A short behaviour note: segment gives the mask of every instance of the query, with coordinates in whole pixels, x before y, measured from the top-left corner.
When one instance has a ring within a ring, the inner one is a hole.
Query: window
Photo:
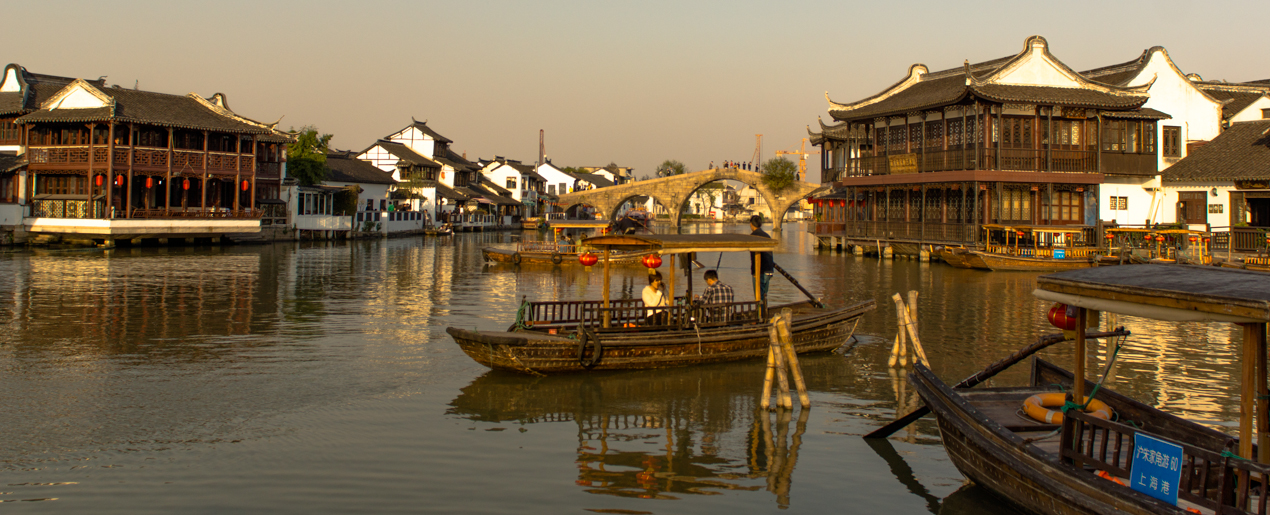
[[[1041,195],[1042,201],[1048,206],[1050,218],[1053,222],[1060,223],[1066,222],[1075,223],[1083,222],[1083,193],[1076,191],[1054,191],[1050,202],[1044,202],[1045,195]]]
[[[1028,117],[1015,117],[1011,116],[1003,119],[1002,148],[1014,148],[1029,149],[1033,147],[1032,128],[1033,119]]]
[[[1110,120],[1105,123],[1102,144],[1102,151],[1125,151],[1127,146],[1126,122],[1122,120]]]
[[[506,180],[506,189],[513,190],[517,189],[517,179],[514,177],[508,177]]]
[[[1168,157],[1181,157],[1181,130],[1180,126],[1163,126],[1161,146],[1163,156]]]
[[[1114,211],[1123,211],[1127,210],[1127,197],[1121,196],[1111,196],[1109,203],[1109,208]]]
[[[1205,224],[1207,221],[1207,192],[1203,191],[1196,192],[1179,192],[1178,213],[1178,220],[1183,221],[1188,224]]]
[[[1270,119],[1270,109],[1262,109],[1262,115],[1263,119]]]

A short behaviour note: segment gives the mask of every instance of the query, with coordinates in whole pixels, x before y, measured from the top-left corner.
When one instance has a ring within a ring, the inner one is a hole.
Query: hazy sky
[[[545,129],[548,156],[560,166],[602,166],[612,161],[649,176],[663,159],[679,159],[695,170],[726,159],[749,161],[757,134],[763,134],[763,159],[780,149],[795,149],[819,115],[828,122],[824,92],[845,103],[873,94],[902,78],[910,64],[920,61],[934,70],[1015,54],[1029,35],[1044,35],[1056,57],[1078,70],[1129,61],[1151,46],[1163,45],[1184,72],[1236,81],[1270,78],[1267,26],[1270,1],[1247,1],[889,2],[684,2],[517,2],[252,1],[246,2],[13,2],[6,2],[5,46],[8,60],[35,72],[92,79],[106,74],[108,83],[168,93],[226,94],[232,108],[241,115],[267,122],[283,117],[281,128],[314,125],[333,135],[336,148],[360,150],[418,118],[455,141],[454,148],[471,159],[501,155],[533,162],[540,129]],[[819,158],[812,156],[808,169],[817,174]]]

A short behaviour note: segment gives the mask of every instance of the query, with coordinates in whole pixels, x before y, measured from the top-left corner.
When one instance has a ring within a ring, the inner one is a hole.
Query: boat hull
[[[935,415],[945,449],[950,459],[963,475],[997,495],[1030,512],[1044,514],[1127,514],[1187,513],[1182,509],[1159,501],[1125,488],[1108,488],[1108,482],[1073,466],[1064,464],[1041,452],[1031,443],[1005,429],[977,410],[954,390],[923,366],[916,365],[909,378],[924,403]]]
[[[967,251],[967,262],[976,268],[998,271],[1057,271],[1091,267],[1095,264],[1089,259],[1059,259],[1012,256],[980,251]]]
[[[596,358],[594,341],[582,346],[578,340],[529,330],[508,332],[474,331],[450,327],[447,331],[466,354],[477,362],[490,368],[517,372],[546,374],[600,370],[621,370],[662,368],[766,358],[769,345],[769,324],[764,323],[700,329],[605,331],[599,333],[600,355]],[[875,308],[872,300],[848,307],[795,317],[792,324],[793,344],[798,353],[832,351],[845,343],[853,332],[856,319]],[[582,365],[583,357],[595,363],[590,367]]]
[[[940,252],[940,258],[946,263],[954,267],[968,269],[974,267],[967,263],[966,255],[966,249],[957,249],[945,247]]]

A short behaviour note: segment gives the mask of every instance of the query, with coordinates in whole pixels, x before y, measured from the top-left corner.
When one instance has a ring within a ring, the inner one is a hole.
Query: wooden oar
[[[992,364],[955,385],[954,388],[965,388],[972,387],[992,377],[1029,356],[1045,348],[1067,340],[1062,334],[1053,334],[1040,337],[1037,341],[1009,356]],[[864,436],[864,438],[886,438],[929,413],[930,408],[923,406]],[[1109,332],[1088,333],[1085,338],[1103,338],[1130,335],[1129,331],[1122,328]]]
[[[813,295],[806,289],[790,274],[778,265],[773,262],[774,269],[779,272],[793,284],[797,288],[808,297],[813,305],[819,308],[824,308],[825,304],[818,298]]]

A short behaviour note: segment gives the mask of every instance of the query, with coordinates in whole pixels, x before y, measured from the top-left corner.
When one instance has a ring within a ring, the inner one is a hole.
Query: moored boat
[[[667,257],[672,272],[676,255],[688,262],[696,252],[764,252],[776,247],[776,240],[750,235],[725,234],[721,235],[616,235],[588,238],[582,243],[601,252],[605,259],[603,299],[597,300],[525,302],[517,320],[505,331],[471,330],[451,327],[446,330],[466,354],[477,362],[494,369],[540,374],[602,370],[659,368],[765,358],[770,344],[770,315],[787,307],[791,311],[793,343],[796,352],[832,351],[845,343],[850,337],[860,316],[875,308],[873,299],[838,308],[826,308],[817,300],[771,307],[760,301],[707,304],[692,301],[691,277],[689,273],[686,294],[667,307],[648,308],[641,299],[612,301],[608,298],[609,270],[614,252],[645,252]],[[673,272],[668,283],[672,296],[675,289]],[[648,316],[654,312],[663,313],[657,317]]]
[[[946,246],[941,248],[939,254],[941,259],[946,263],[957,268],[975,268],[967,262],[967,254],[968,250],[963,247],[950,247]]]
[[[606,229],[611,224],[601,220],[552,220],[547,225],[552,229],[550,241],[523,241],[518,243],[514,249],[505,249],[493,247],[482,247],[482,256],[486,262],[495,263],[542,265],[562,265],[566,266],[579,265],[579,257],[593,250],[587,246],[568,240],[562,232],[568,230],[581,232]],[[612,266],[639,266],[642,259],[653,252],[648,250],[630,252],[620,252],[611,256]]]
[[[1169,514],[1202,513],[1266,513],[1270,470],[1270,418],[1264,403],[1257,407],[1253,400],[1266,398],[1266,323],[1270,318],[1270,276],[1223,268],[1168,265],[1144,265],[1066,271],[1038,277],[1037,298],[1066,303],[1075,313],[1076,364],[1073,373],[1036,359],[1030,384],[1022,387],[973,389],[951,387],[920,363],[909,377],[926,406],[934,413],[950,461],[968,478],[1021,508],[1040,514],[1096,513]],[[1223,321],[1243,325],[1241,406],[1238,439],[1125,397],[1085,378],[1086,312],[1093,309],[1169,321]],[[1066,398],[1072,408],[1056,414],[1062,421],[1047,423],[1051,416],[1026,418],[1017,414],[1031,397],[1048,394]],[[1109,408],[1107,419],[1085,411],[1071,399],[1086,399],[1086,393]],[[1253,440],[1260,438],[1259,452],[1254,454]]]
[[[1095,266],[1095,257],[1099,249],[1082,245],[1083,226],[1006,226],[989,224],[984,226],[986,246],[985,250],[968,250],[965,262],[973,268],[998,271],[1056,271]]]

